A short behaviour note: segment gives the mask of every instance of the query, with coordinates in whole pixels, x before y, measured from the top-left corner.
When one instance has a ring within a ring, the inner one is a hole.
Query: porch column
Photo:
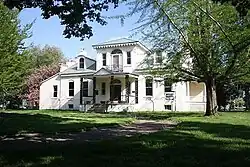
[[[112,98],[113,94],[113,84],[114,76],[111,76],[110,81],[110,101],[113,101],[113,96]]]
[[[129,75],[125,75],[125,84],[126,92],[125,99],[128,104],[129,102],[129,92],[130,94],[129,90],[130,92],[129,88],[130,84],[129,86],[130,82],[129,81]]]
[[[138,78],[136,78],[135,81],[135,103],[138,104]]]
[[[97,103],[96,102],[96,77],[93,77],[93,104]]]
[[[83,84],[83,78],[80,78],[80,105],[84,104],[83,103],[83,94],[82,90]]]

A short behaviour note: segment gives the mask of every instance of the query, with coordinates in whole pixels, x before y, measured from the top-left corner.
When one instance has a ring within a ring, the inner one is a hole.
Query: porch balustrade
[[[123,72],[123,66],[122,65],[118,65],[114,64],[112,65],[106,66],[107,69],[114,72]]]

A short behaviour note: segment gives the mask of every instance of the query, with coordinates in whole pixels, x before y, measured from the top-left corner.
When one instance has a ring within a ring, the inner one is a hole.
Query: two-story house
[[[62,65],[59,73],[43,82],[40,88],[40,109],[71,109],[85,111],[170,111],[204,111],[206,102],[205,87],[204,83],[188,82],[180,82],[172,84],[160,77],[155,77],[145,71],[145,61],[150,50],[138,41],[124,38],[93,45],[97,53],[96,60],[89,58],[86,52],[82,52],[73,60]],[[162,54],[151,54],[154,55],[151,63],[157,65],[161,59]]]

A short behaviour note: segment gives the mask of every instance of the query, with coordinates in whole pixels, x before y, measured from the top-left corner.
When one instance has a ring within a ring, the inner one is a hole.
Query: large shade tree
[[[54,64],[65,63],[66,59],[64,56],[64,55],[60,48],[53,46],[45,45],[44,47],[38,46],[33,46],[28,49],[27,50],[27,55],[29,58],[31,65],[32,65],[31,68],[38,68],[44,66],[48,66]]]
[[[20,27],[20,22],[18,18],[18,12],[9,10],[6,6],[5,7],[1,1],[0,3],[0,60],[0,104],[6,106],[7,101],[11,101],[17,97],[22,89],[24,82],[24,76],[27,75],[27,70],[28,60],[26,56],[24,56],[25,52],[24,51],[24,44],[23,40],[27,38],[29,35],[28,31],[31,25],[24,26]]]
[[[141,17],[138,21],[139,25],[138,30],[153,44],[155,48],[168,52],[167,56],[163,58],[163,64],[159,67],[150,66],[150,70],[154,75],[167,77],[175,81],[191,81],[204,82],[206,86],[207,103],[206,106],[206,115],[214,114],[217,110],[216,83],[222,85],[229,80],[232,81],[250,73],[249,53],[250,37],[250,18],[248,13],[245,18],[241,18],[233,7],[227,4],[216,4],[209,0],[191,0],[187,1],[177,0],[162,1],[156,0],[134,0],[127,4],[132,6],[132,11],[125,16],[130,16],[136,13],[140,13]]]
[[[107,22],[102,15],[102,11],[107,11],[110,7],[115,8],[117,7],[119,2],[120,3],[125,0],[96,0],[92,1],[86,0],[3,0],[6,6],[7,6],[11,9],[15,7],[19,9],[28,8],[35,8],[37,7],[41,9],[43,18],[47,19],[53,16],[58,16],[61,21],[61,24],[66,26],[63,33],[66,38],[74,37],[78,37],[82,39],[92,37],[93,33],[92,27],[90,23],[93,22],[99,23],[101,25],[107,24]],[[235,6],[241,15],[246,15],[248,10],[250,9],[249,0],[214,0],[215,2],[226,3],[228,2]]]

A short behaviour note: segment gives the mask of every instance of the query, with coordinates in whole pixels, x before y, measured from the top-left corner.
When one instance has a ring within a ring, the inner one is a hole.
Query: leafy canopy
[[[39,7],[42,11],[42,15],[45,20],[53,16],[58,16],[61,21],[61,24],[66,26],[65,27],[63,34],[66,38],[77,37],[81,38],[82,40],[86,38],[90,38],[93,34],[92,27],[90,24],[91,22],[95,22],[101,25],[106,25],[107,23],[101,15],[101,11],[110,9],[112,3],[115,8],[118,6],[118,0],[95,0],[93,1],[85,0],[31,0],[4,0],[5,5],[11,8],[15,7],[19,9],[28,8],[34,8]]]
[[[63,34],[66,38],[78,37],[82,40],[86,38],[90,38],[93,34],[92,26],[90,24],[91,22],[95,22],[101,25],[105,25],[107,24],[106,20],[102,16],[102,11],[106,11],[113,5],[115,9],[119,3],[123,2],[123,0],[96,0],[92,1],[86,0],[4,0],[5,5],[12,9],[15,7],[19,9],[28,8],[34,8],[38,7],[42,10],[42,14],[43,18],[47,19],[53,16],[58,16],[61,21],[61,24],[66,26],[65,27]],[[245,16],[250,8],[250,4],[249,0],[214,0],[212,1],[224,3],[228,2],[235,6],[236,8],[242,16]]]
[[[57,65],[60,63],[64,63],[66,60],[63,53],[60,48],[58,48],[54,46],[45,45],[44,47],[37,46],[33,46],[28,49],[27,50],[27,56],[29,57],[31,65],[31,68],[40,68],[38,67],[53,65],[51,64]]]
[[[0,2],[0,42],[0,103],[2,104],[19,94],[21,90],[24,83],[24,77],[27,73],[27,69],[28,59],[24,55],[24,44],[23,40],[27,38],[29,34],[28,30],[30,29],[31,25],[27,25],[23,27],[20,26],[18,18],[18,11],[11,11]]]
[[[213,3],[209,0],[192,0],[188,1],[176,0],[163,1],[151,0],[136,0],[128,3],[134,7],[129,16],[136,13],[140,13],[141,16],[138,22],[140,25],[138,29],[145,37],[150,42],[154,44],[154,48],[169,52],[164,58],[163,56],[163,65],[157,70],[155,70],[157,75],[172,74],[172,77],[184,80],[190,80],[205,81],[209,76],[219,80],[236,79],[247,74],[250,70],[249,65],[250,25],[250,19],[249,14],[245,18],[240,18],[234,8],[227,4],[222,5]]]

